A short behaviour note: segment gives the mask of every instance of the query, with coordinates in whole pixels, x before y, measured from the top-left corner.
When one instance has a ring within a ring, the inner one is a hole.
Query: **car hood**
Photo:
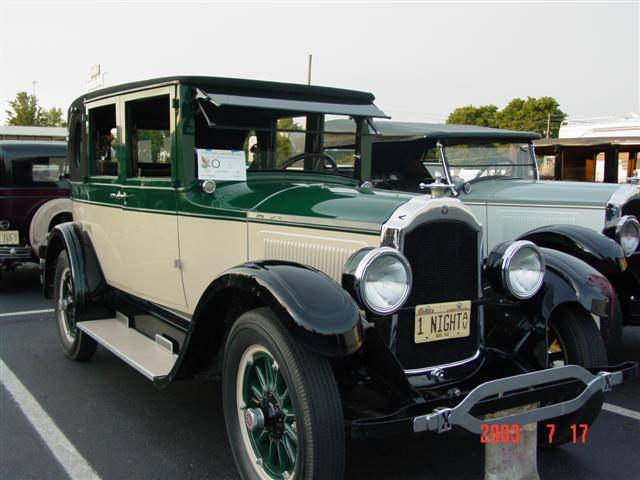
[[[214,195],[203,194],[200,189],[194,189],[188,195],[191,207],[197,209],[196,213],[223,214],[252,219],[259,221],[344,228],[356,231],[379,232],[382,224],[388,220],[396,209],[416,195],[400,192],[380,191],[367,188],[360,188],[352,181],[346,182],[323,177],[310,179],[306,178],[293,179],[285,182],[281,176],[271,178],[263,176],[257,178],[248,178],[247,182],[243,182],[221,185],[217,188]]]
[[[474,183],[470,194],[462,193],[459,198],[465,202],[474,202],[492,204],[526,204],[574,206],[604,208],[611,197],[618,189],[633,188],[625,185],[578,182],[540,181],[501,179],[487,180]]]

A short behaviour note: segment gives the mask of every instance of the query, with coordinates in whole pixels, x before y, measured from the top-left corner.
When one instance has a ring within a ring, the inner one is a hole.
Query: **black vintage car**
[[[37,261],[38,248],[44,243],[46,236],[55,225],[71,220],[70,186],[65,177],[67,171],[66,162],[66,142],[32,141],[0,141],[0,274],[4,271],[12,269],[24,262]]]
[[[41,253],[44,264],[44,293],[56,303],[56,322],[64,354],[74,360],[89,360],[100,343],[160,387],[205,371],[221,375],[225,422],[234,458],[242,478],[339,480],[344,474],[346,426],[352,438],[382,437],[398,433],[447,432],[457,425],[479,434],[484,426],[508,427],[550,420],[557,425],[554,445],[568,440],[571,424],[592,422],[600,411],[604,394],[634,371],[635,365],[607,366],[606,350],[590,314],[609,315],[613,303],[606,279],[580,259],[524,241],[506,241],[491,250],[485,269],[482,224],[459,199],[375,190],[361,185],[371,174],[371,137],[366,134],[373,117],[383,116],[370,93],[322,87],[208,77],[170,77],[143,81],[83,94],[69,108],[69,153],[74,221],[55,227]],[[325,152],[326,116],[351,117],[355,131],[342,140],[355,146],[350,154],[334,157]],[[525,403],[535,406],[526,412],[485,417]]]

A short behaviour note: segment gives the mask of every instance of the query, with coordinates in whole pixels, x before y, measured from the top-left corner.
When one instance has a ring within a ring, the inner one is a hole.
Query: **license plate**
[[[19,245],[19,231],[14,231],[10,230],[8,231],[0,231],[0,244],[11,245]]]
[[[416,306],[415,313],[414,343],[422,343],[470,336],[471,301],[466,300],[464,301],[450,302]]]

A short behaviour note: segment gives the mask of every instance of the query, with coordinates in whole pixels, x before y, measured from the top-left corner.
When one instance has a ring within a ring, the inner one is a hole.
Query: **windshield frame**
[[[439,150],[444,172],[448,183],[454,194],[458,194],[458,187],[465,184],[480,181],[492,179],[491,176],[475,178],[469,181],[455,183],[452,176],[450,163],[447,154],[447,147],[450,147],[458,145],[467,145],[492,143],[491,139],[485,139],[481,139],[458,141],[454,143],[444,144],[439,140],[437,141],[436,146]],[[535,181],[539,180],[539,172],[533,144],[530,140],[527,142],[529,156],[533,170],[533,180]],[[526,143],[524,142],[507,142],[501,141],[496,143],[510,144],[517,143]],[[524,177],[508,177],[515,179],[520,179]]]

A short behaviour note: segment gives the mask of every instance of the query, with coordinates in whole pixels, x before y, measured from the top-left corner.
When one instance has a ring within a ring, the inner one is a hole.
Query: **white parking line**
[[[53,309],[44,309],[42,310],[38,310],[24,311],[18,312],[0,313],[0,317],[16,316],[23,315],[39,314],[44,313],[50,313],[56,311]]]
[[[640,412],[639,412],[621,407],[612,404],[604,403],[602,408],[605,410],[621,415],[637,420],[640,420]]]
[[[28,420],[71,479],[76,480],[84,480],[88,479],[99,480],[100,478],[95,471],[80,454],[29,392],[4,362],[0,358],[0,382],[7,390]]]

